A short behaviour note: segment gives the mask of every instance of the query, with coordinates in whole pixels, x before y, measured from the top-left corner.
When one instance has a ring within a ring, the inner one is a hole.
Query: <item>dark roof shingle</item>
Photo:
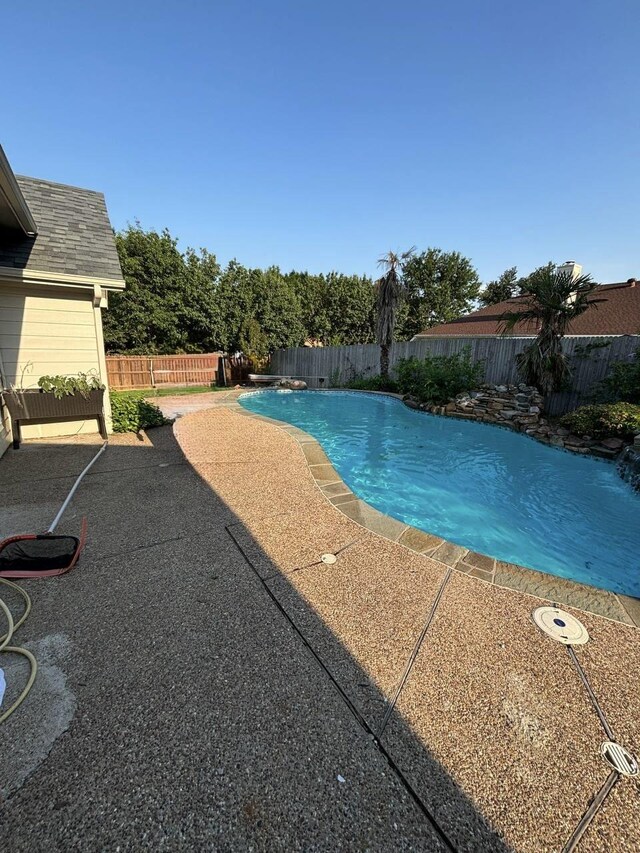
[[[569,335],[577,336],[636,335],[640,334],[640,284],[616,283],[598,286],[590,297],[591,303],[585,312],[573,320],[568,331]],[[496,336],[501,333],[501,316],[507,312],[516,310],[526,302],[526,297],[518,297],[483,308],[448,323],[436,325],[421,332],[418,337],[431,336],[451,336],[455,337]],[[538,333],[535,324],[517,324],[512,334],[518,336],[534,336]]]
[[[16,231],[2,230],[0,234],[0,267],[6,267],[122,281],[122,273],[103,193],[29,177],[15,176],[21,191],[38,226],[38,234],[33,238]]]

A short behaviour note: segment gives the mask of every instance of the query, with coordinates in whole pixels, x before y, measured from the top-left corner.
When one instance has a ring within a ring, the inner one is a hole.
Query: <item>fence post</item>
[[[155,379],[153,369],[153,359],[149,357],[149,367],[151,386],[153,388],[155,388]]]

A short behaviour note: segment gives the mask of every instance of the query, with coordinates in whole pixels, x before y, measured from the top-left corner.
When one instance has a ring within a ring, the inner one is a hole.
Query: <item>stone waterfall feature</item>
[[[620,456],[617,463],[617,469],[621,477],[632,486],[633,490],[640,491],[640,436],[635,437],[634,445],[626,447]]]

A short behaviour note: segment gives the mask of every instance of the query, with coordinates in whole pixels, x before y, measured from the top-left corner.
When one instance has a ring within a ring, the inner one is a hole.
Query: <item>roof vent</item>
[[[629,278],[626,283],[627,283],[628,286],[632,288],[636,286],[637,281],[636,278]]]

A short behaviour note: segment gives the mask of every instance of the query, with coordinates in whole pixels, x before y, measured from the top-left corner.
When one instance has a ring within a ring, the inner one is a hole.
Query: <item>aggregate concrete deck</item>
[[[82,514],[89,517],[89,541],[81,563],[65,577],[22,582],[33,599],[33,611],[14,639],[34,651],[40,665],[37,680],[27,700],[0,729],[0,848],[8,853],[113,850],[125,851],[398,849],[439,851],[447,849],[414,797],[358,722],[312,653],[278,609],[226,530],[240,520],[186,462],[169,428],[161,428],[144,439],[117,436],[80,487],[60,530],[77,533]],[[27,442],[0,460],[0,533],[46,528],[74,478],[94,454],[100,441],[84,436],[74,441]],[[7,703],[18,693],[28,672],[20,660],[2,654],[0,661],[8,680]],[[3,589],[0,593],[18,613],[18,600]]]
[[[360,525],[372,519],[355,516],[349,528],[340,506],[330,504],[346,489],[334,480],[334,494],[328,494],[312,468],[328,464],[301,432],[226,405],[179,420],[175,431],[188,459],[240,520],[229,531],[282,608],[419,796],[455,850],[562,851],[611,770],[600,755],[600,744],[608,738],[566,648],[541,634],[532,623],[531,611],[547,601],[513,589],[504,589],[464,570],[440,543],[427,554],[415,554],[401,543],[411,533],[390,518],[382,537]],[[587,626],[592,640],[575,651],[617,740],[638,756],[640,749],[640,633],[635,627],[579,610],[570,610]],[[640,850],[640,787],[637,780],[621,777],[575,848],[582,852]],[[319,557],[325,550],[340,552],[335,565],[323,565]],[[262,491],[262,503],[251,497],[252,485]],[[471,567],[483,555],[471,555]]]
[[[483,578],[482,555],[464,555],[469,567],[443,545],[357,502],[308,435],[244,413],[229,393],[203,403],[189,397],[191,413],[175,423],[179,448],[169,428],[151,431],[147,437],[116,437],[75,498],[63,529],[76,531],[82,514],[90,514],[90,537],[84,560],[68,577],[25,583],[34,600],[34,610],[17,638],[34,650],[42,665],[39,680],[25,705],[0,730],[0,848],[10,850],[287,850],[562,851],[610,770],[598,752],[605,733],[566,649],[536,631],[529,614],[542,600]],[[73,479],[96,449],[94,438],[30,444],[0,460],[0,532],[46,527]],[[617,740],[640,754],[640,630],[574,609],[592,636],[576,653]],[[640,850],[640,790],[637,780],[620,778],[575,848],[580,853]],[[325,552],[338,553],[334,565],[319,560]]]

